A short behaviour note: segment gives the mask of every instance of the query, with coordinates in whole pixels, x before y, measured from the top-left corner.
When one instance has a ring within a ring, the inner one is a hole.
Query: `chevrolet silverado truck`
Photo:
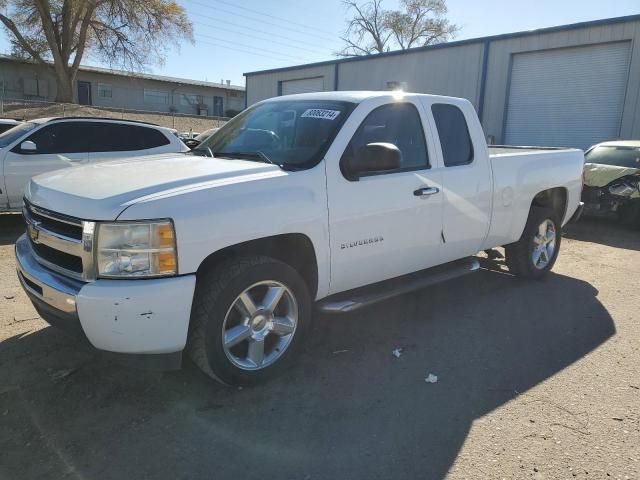
[[[488,146],[472,103],[459,98],[395,92],[330,92],[286,96],[264,101],[245,110],[190,153],[114,161],[61,170],[32,178],[26,189],[24,215],[28,230],[16,243],[18,278],[44,320],[77,332],[97,349],[165,368],[179,367],[184,351],[208,375],[228,384],[250,384],[289,368],[309,331],[313,310],[331,313],[351,312],[389,297],[478,270],[477,252],[504,245],[507,265],[513,274],[538,279],[552,269],[561,245],[561,227],[579,212],[584,158],[581,150]]]

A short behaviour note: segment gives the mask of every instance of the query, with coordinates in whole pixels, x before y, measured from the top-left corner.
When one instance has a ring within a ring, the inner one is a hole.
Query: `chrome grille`
[[[93,240],[95,224],[34,206],[25,200],[23,214],[27,227],[27,232],[38,262],[45,267],[73,278],[86,281],[95,280],[93,245]]]

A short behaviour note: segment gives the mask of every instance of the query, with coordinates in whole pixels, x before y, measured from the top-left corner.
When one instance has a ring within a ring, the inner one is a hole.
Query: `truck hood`
[[[640,174],[640,169],[593,163],[586,163],[584,167],[584,182],[586,186],[601,188],[607,185],[613,181],[626,176]]]
[[[164,154],[132,158],[66,168],[34,177],[29,183],[26,190],[26,197],[33,205],[86,220],[115,220],[124,209],[140,200],[171,193],[178,194],[194,189],[218,187],[226,184],[248,181],[286,174],[278,166],[242,160],[230,160],[181,154]]]

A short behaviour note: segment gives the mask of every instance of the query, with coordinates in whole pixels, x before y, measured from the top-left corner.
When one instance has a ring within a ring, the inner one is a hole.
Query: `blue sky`
[[[346,14],[340,0],[178,0],[185,7],[194,25],[195,45],[184,44],[169,51],[164,65],[150,65],[147,72],[216,82],[228,78],[235,84],[244,85],[243,72],[273,68],[330,59],[341,46],[339,36],[344,29]],[[463,39],[640,13],[638,0],[462,0],[448,0],[449,20],[462,27],[456,39]],[[0,52],[7,53],[9,49],[6,34],[0,35]],[[397,5],[397,0],[387,0],[384,5],[391,9]],[[86,64],[99,65],[87,58]]]

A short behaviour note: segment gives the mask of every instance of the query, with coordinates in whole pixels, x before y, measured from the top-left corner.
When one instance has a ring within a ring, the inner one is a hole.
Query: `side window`
[[[26,139],[35,143],[37,148],[36,154],[53,154],[76,153],[88,152],[88,146],[86,126],[83,122],[61,122],[45,126],[31,135]]]
[[[170,143],[170,140],[161,132],[156,129],[136,126],[134,126],[134,131],[137,141],[137,149],[150,149],[166,145]]]
[[[433,104],[431,108],[440,140],[445,167],[449,167],[470,164],[473,160],[474,155],[472,142],[470,136],[466,120],[463,113],[458,107],[448,104]]]
[[[381,106],[372,111],[364,120],[354,135],[346,149],[344,156],[352,156],[361,148],[368,144],[381,142],[394,144],[400,151],[402,155],[400,170],[429,169],[429,161],[423,127],[416,107],[410,103],[394,103]]]
[[[169,144],[170,140],[159,131],[154,129],[140,126],[105,122],[91,122],[91,133],[90,152],[134,151],[154,148]]]

